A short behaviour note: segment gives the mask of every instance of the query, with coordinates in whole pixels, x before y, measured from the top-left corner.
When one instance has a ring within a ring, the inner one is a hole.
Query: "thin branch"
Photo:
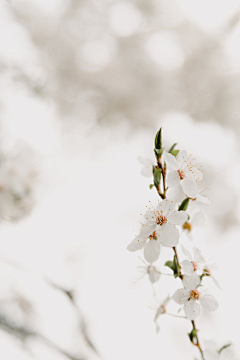
[[[57,345],[46,338],[42,335],[38,333],[21,326],[20,327],[14,324],[8,319],[0,314],[0,328],[4,331],[15,336],[16,337],[22,340],[24,340],[28,338],[36,338],[44,343],[61,354],[66,356],[68,359],[73,360],[85,360],[82,358],[76,357],[72,355],[66,351],[62,349]]]

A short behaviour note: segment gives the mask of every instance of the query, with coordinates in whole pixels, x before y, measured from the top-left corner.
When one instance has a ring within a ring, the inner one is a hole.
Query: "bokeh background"
[[[164,144],[167,148],[177,141],[179,148],[193,154],[203,166],[205,182],[211,189],[212,206],[204,208],[207,220],[205,228],[196,230],[193,243],[183,236],[182,241],[186,247],[199,246],[219,267],[215,274],[224,291],[218,290],[208,278],[206,283],[220,302],[220,309],[211,314],[203,312],[197,320],[200,340],[205,348],[213,339],[219,348],[229,342],[238,343],[239,303],[239,209],[240,61],[240,5],[238,0],[60,0],[0,0],[0,275],[0,337],[1,357],[5,360],[66,360],[178,359],[184,360],[200,357],[186,335],[191,329],[190,322],[165,316],[160,319],[161,332],[155,333],[152,289],[146,277],[138,281],[136,266],[139,262],[137,255],[126,251],[126,247],[139,229],[140,215],[150,199],[154,205],[158,196],[149,188],[150,180],[140,176],[141,167],[137,156],[152,157],[153,140],[156,132],[162,125]],[[162,277],[155,290],[160,300],[176,290],[176,280]],[[159,267],[173,256],[169,249],[163,249]]]

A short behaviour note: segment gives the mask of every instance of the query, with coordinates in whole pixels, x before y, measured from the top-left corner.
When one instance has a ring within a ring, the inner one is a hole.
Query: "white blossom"
[[[187,156],[187,151],[180,151],[176,157],[169,153],[165,153],[165,160],[167,164],[168,170],[170,170],[167,175],[167,186],[171,188],[171,187],[175,187],[180,184],[181,184],[183,190],[185,194],[189,197],[194,199],[198,193],[197,182],[202,180],[203,176],[202,172],[198,169],[194,158],[193,160],[191,156]]]
[[[162,315],[166,313],[166,306],[169,302],[170,301],[170,297],[169,296],[158,306],[154,319],[154,321],[156,325],[156,332],[157,334],[160,330],[160,327],[158,323],[158,317],[159,319],[160,315]]]
[[[146,260],[150,263],[154,262],[159,258],[160,252],[159,235],[157,231],[155,230],[154,229],[152,233],[145,232],[145,228],[142,227],[140,234],[134,238],[132,242],[128,245],[127,249],[132,252],[139,250],[144,249],[144,256]]]
[[[210,276],[215,284],[215,285],[221,289],[221,287],[219,283],[212,274],[212,271],[216,266],[207,261],[206,261],[201,252],[198,248],[193,247],[193,257],[191,254],[182,244],[182,250],[183,254],[189,259],[181,262],[181,266],[183,273],[190,276],[195,272],[199,275],[200,275],[204,274],[206,276]]]
[[[150,276],[149,277],[149,279],[152,284],[156,282],[160,279],[161,275],[159,268],[152,264],[147,264],[144,260],[140,258],[140,259],[142,262],[142,264],[137,267],[141,274],[141,278],[146,275]]]
[[[200,291],[198,287],[200,283],[200,279],[199,275],[194,272],[191,276],[185,275],[183,277],[183,282],[184,288],[178,290],[174,293],[173,297],[174,301],[179,304],[184,305],[184,310],[186,315],[189,320],[195,320],[198,315],[199,317],[200,311],[200,306],[198,302],[203,306],[205,310],[212,311],[216,310],[219,305],[217,301],[214,296],[203,291]]]
[[[187,215],[185,211],[174,211],[174,206],[172,201],[166,199],[161,201],[155,209],[154,208],[147,211],[145,215],[145,222],[142,226],[142,232],[148,235],[153,233],[153,231],[157,231],[158,240],[162,246],[172,247],[178,245],[179,234],[178,230],[175,225],[181,225],[187,221]]]

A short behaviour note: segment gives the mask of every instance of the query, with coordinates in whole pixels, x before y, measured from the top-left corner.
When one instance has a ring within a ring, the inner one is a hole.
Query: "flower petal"
[[[187,176],[189,179],[197,181],[201,181],[203,178],[203,173],[195,167],[193,165],[192,167],[188,167]]]
[[[177,156],[176,158],[178,165],[178,169],[180,168],[185,161],[187,161],[187,153],[184,149],[183,151],[180,151]]]
[[[158,239],[161,245],[167,247],[172,247],[177,246],[177,245],[179,242],[179,233],[178,229],[174,225],[167,223],[165,223],[160,227]]]
[[[151,159],[147,158],[143,158],[142,156],[138,156],[138,160],[142,165],[147,166],[151,166],[153,165],[153,161]]]
[[[170,171],[167,175],[167,186],[171,188],[171,187],[175,187],[179,185],[180,181],[180,177],[177,171]]]
[[[161,275],[161,274],[158,268],[152,265],[150,265],[149,268],[148,273],[149,271],[149,279],[151,283],[155,283],[156,282],[160,279]]]
[[[140,250],[145,246],[147,239],[145,238],[140,237],[140,235],[139,235],[137,236],[136,236],[132,242],[128,245],[127,250],[131,251],[129,252],[133,252],[139,250]]]
[[[172,298],[173,298],[174,301],[181,305],[183,305],[187,303],[190,296],[190,295],[189,291],[183,288],[184,289],[179,289],[174,293]]]
[[[195,320],[198,315],[199,317],[200,311],[200,305],[195,301],[197,300],[190,299],[186,305],[184,306],[184,310],[186,315],[189,320]]]
[[[205,309],[209,311],[215,311],[219,306],[219,304],[213,295],[209,294],[201,294],[199,299],[201,304],[204,308]]]
[[[200,283],[200,279],[199,275],[194,272],[191,276],[185,275],[183,277],[183,284],[185,288],[191,290],[196,289],[196,288]]]
[[[191,180],[191,179],[186,178],[182,180],[181,183],[183,190],[186,195],[191,198],[195,198],[197,193],[197,185],[195,180]]]
[[[144,248],[144,256],[146,260],[150,263],[152,263],[158,260],[160,252],[160,246],[158,242],[159,241],[154,240],[150,240],[146,245]]]
[[[142,238],[146,238],[152,234],[155,230],[157,226],[156,224],[143,224],[140,231],[140,235]]]
[[[204,204],[210,205],[211,203],[211,201],[207,198],[199,194],[196,195],[196,200]]]
[[[147,178],[151,178],[153,175],[152,169],[152,165],[148,166],[146,166],[142,168],[140,174],[145,177]]]
[[[205,217],[203,213],[204,212],[199,211],[199,212],[194,213],[192,217],[192,226],[195,227],[203,227],[205,223]]]
[[[173,204],[170,200],[166,199],[164,200],[163,200],[159,203],[157,207],[157,211],[163,212],[162,213],[162,215],[168,218],[168,215],[172,213],[174,209],[174,205]]]
[[[211,277],[214,283],[218,288],[222,290],[222,289],[217,279],[211,275]]]
[[[193,259],[191,253],[182,245],[181,244],[181,248],[184,255],[190,260],[192,260]]]
[[[184,274],[191,276],[193,274],[194,270],[193,264],[188,260],[185,260],[181,262],[181,267]]]
[[[171,170],[178,170],[179,166],[178,168],[178,163],[176,159],[173,155],[169,153],[165,153],[165,159],[167,166],[168,169]]]
[[[187,213],[185,212],[187,211],[174,211],[171,215],[167,216],[169,217],[167,218],[170,223],[176,225],[181,225],[187,221],[188,217]]]

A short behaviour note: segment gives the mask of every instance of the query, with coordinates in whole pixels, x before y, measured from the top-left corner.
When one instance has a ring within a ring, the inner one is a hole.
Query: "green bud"
[[[154,184],[150,184],[149,187],[151,190],[154,186]]]
[[[189,333],[188,334],[190,340],[194,345],[194,340],[196,337],[198,330],[196,329],[191,329],[193,330]]]
[[[186,211],[188,207],[190,199],[189,197],[187,198],[185,198],[179,206],[178,209],[178,211]]]
[[[160,129],[157,133],[155,137],[155,149],[158,150],[162,149],[162,128],[160,128]]]

